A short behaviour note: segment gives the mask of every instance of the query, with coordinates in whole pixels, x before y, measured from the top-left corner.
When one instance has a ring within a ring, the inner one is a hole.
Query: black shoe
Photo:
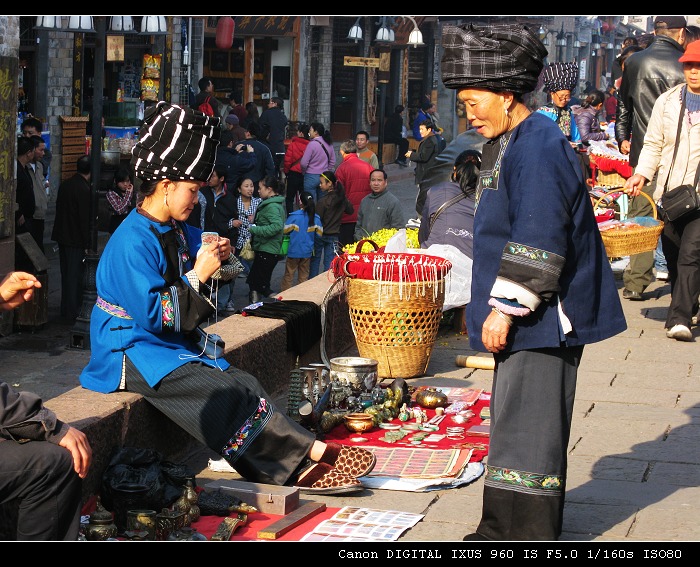
[[[487,538],[476,532],[468,534],[467,535],[463,537],[462,541],[489,541]]]
[[[639,301],[643,300],[643,297],[641,293],[634,291],[628,290],[626,287],[623,291],[622,298],[627,299],[634,301]]]

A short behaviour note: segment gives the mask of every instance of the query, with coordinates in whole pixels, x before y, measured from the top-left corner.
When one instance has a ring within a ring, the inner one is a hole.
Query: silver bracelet
[[[510,315],[503,312],[499,309],[496,307],[492,307],[492,311],[502,318],[509,326],[512,326],[513,322],[513,317]]]

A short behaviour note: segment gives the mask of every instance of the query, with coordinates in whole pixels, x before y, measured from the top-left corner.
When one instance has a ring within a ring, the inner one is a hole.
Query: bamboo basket
[[[642,195],[651,203],[653,211],[653,219],[659,222],[657,225],[651,227],[637,226],[618,230],[614,229],[601,232],[601,235],[608,257],[613,258],[617,258],[641,253],[651,251],[656,249],[659,237],[663,229],[664,223],[658,219],[658,211],[654,202],[647,194],[643,192],[639,194]],[[603,195],[595,202],[594,209],[598,207],[605,195]]]
[[[596,168],[595,178],[590,181],[588,185],[595,186],[609,187],[618,186],[624,186],[627,179],[615,171],[604,171],[600,169],[600,166],[596,159],[595,154],[589,154],[589,160],[592,166]]]
[[[441,320],[445,293],[445,279],[411,282],[391,282],[390,281],[358,279],[347,279],[347,295],[352,326],[360,356],[378,360],[378,374],[380,378],[411,378],[421,376],[426,372]]]

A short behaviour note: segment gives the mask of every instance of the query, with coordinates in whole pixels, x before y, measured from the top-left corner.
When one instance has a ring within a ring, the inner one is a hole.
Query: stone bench
[[[123,392],[103,394],[78,387],[47,401],[45,405],[57,413],[61,419],[86,433],[93,449],[93,465],[83,484],[84,500],[99,492],[103,473],[115,449],[125,446],[152,448],[172,461],[179,461],[201,447],[195,439],[151,406],[138,394]],[[210,326],[209,330],[220,335],[226,343],[225,359],[233,365],[256,376],[280,410],[286,411],[286,398],[291,370],[297,365],[296,356],[286,350],[286,324],[281,320],[232,315]],[[328,359],[345,354],[355,345],[345,293],[331,296],[325,308],[326,321],[325,346]],[[315,278],[285,291],[283,299],[313,301],[322,306],[332,282],[326,272]],[[322,361],[320,345],[318,341],[315,346],[298,359],[300,365]]]

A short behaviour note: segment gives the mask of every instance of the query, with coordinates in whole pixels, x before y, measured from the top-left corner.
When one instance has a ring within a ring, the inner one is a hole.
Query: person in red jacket
[[[339,150],[343,160],[335,172],[337,180],[341,182],[345,190],[347,198],[353,206],[353,212],[342,217],[339,238],[340,245],[344,246],[354,242],[354,232],[360,203],[365,196],[371,193],[370,182],[370,175],[374,168],[368,163],[360,159],[357,153],[357,146],[354,140],[349,139],[341,143]]]
[[[289,214],[294,210],[294,206],[297,195],[303,191],[304,186],[303,182],[304,176],[301,170],[300,162],[307,145],[310,141],[309,134],[309,125],[304,123],[300,123],[297,128],[297,135],[292,138],[286,150],[283,163],[283,170],[285,174],[287,182],[286,193],[286,206],[287,214]]]

